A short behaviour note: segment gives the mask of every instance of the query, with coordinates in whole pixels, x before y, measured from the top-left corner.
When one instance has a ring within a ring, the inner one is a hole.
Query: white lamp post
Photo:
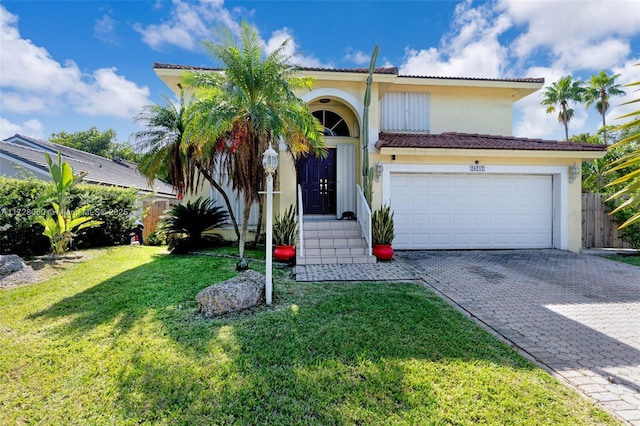
[[[267,189],[266,194],[266,241],[265,245],[266,253],[266,273],[265,294],[266,304],[270,305],[272,301],[272,293],[273,289],[272,280],[272,234],[273,212],[273,174],[276,170],[278,165],[278,154],[272,147],[270,142],[268,149],[263,154],[263,166],[266,176]]]

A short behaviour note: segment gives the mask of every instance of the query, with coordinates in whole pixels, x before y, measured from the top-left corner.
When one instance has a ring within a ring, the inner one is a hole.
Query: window
[[[312,113],[324,127],[324,136],[344,136],[349,137],[350,135],[349,127],[343,118],[335,112],[327,110],[320,110]]]
[[[429,107],[430,99],[428,93],[394,92],[389,92],[382,98],[382,131],[389,131],[429,132]]]

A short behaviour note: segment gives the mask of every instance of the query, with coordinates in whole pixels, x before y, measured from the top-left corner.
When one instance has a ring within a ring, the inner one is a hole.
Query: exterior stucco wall
[[[406,156],[396,155],[395,161],[390,155],[371,154],[370,159],[371,164],[381,163],[383,168],[383,176],[373,182],[373,196],[372,205],[376,208],[386,202],[389,196],[386,192],[384,175],[388,176],[389,170],[412,170],[419,173],[433,173],[436,169],[438,173],[469,173],[469,165],[475,165],[475,160],[486,167],[485,174],[547,174],[553,176],[554,194],[554,208],[556,215],[554,219],[557,223],[561,238],[554,241],[555,248],[579,253],[582,247],[581,200],[581,177],[577,176],[573,182],[569,182],[569,169],[574,163],[581,164],[582,158],[546,158],[536,157],[535,151],[528,152],[520,152],[522,157],[498,157],[446,155],[436,156]]]

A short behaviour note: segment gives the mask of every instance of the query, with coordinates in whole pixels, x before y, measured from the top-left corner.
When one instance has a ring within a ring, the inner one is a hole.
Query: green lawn
[[[160,248],[135,246],[89,251],[86,260],[74,265],[64,264],[42,283],[0,292],[0,424],[173,424],[198,425],[223,424],[527,424],[538,425],[617,424],[614,419],[518,355],[422,287],[412,284],[375,284],[367,283],[299,284],[292,281],[286,268],[275,270],[274,305],[218,319],[206,319],[196,312],[195,294],[204,287],[233,276],[236,258],[212,256],[170,257]],[[257,270],[265,268],[258,260],[250,263]]]
[[[618,255],[616,256],[612,256],[608,257],[609,259],[617,261],[626,263],[637,266],[640,266],[640,255],[636,256],[622,256]]]

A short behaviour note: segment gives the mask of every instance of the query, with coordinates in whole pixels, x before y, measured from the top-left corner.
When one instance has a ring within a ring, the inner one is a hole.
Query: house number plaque
[[[469,171],[472,172],[485,172],[485,166],[483,165],[479,165],[475,164],[469,166]]]

